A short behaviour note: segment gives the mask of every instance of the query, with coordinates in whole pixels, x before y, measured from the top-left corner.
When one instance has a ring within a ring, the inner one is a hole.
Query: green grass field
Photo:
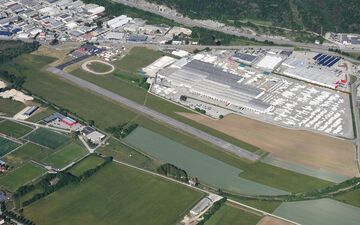
[[[32,128],[28,126],[23,125],[12,121],[7,120],[0,123],[0,133],[16,138],[22,137],[31,131],[32,131]]]
[[[24,108],[25,108],[25,105],[23,103],[7,99],[0,98],[0,114],[3,113],[8,116],[12,116],[14,115]]]
[[[45,128],[38,128],[38,129],[34,131],[25,137],[24,138],[33,142],[52,149],[55,149],[63,145],[69,141],[69,137],[59,133],[50,130]]]
[[[275,187],[280,188],[287,191],[296,193],[301,192],[305,192],[310,190],[314,190],[324,188],[333,184],[331,182],[319,179],[309,176],[297,173],[266,164],[261,162],[257,162],[247,167],[244,172],[240,174],[240,178],[241,177]]]
[[[1,186],[7,189],[7,190],[14,191],[21,186],[26,184],[32,181],[42,175],[45,171],[46,170],[32,163],[28,163],[23,166],[12,171],[7,174],[0,177],[0,186]]]
[[[281,204],[281,202],[279,201],[264,201],[260,200],[244,199],[239,197],[228,195],[227,196],[228,198],[233,200],[258,209],[262,210],[266,212],[271,213],[277,209]]]
[[[15,151],[3,157],[3,160],[9,164],[15,167],[19,167],[19,166],[24,164],[31,160],[33,160],[39,162],[45,158],[50,154],[49,150],[45,148],[35,144],[31,143],[27,143],[19,148]]]
[[[261,220],[261,216],[256,215],[249,212],[247,212],[235,207],[228,204],[225,204],[204,224],[207,225],[255,225]]]
[[[86,151],[83,147],[78,144],[74,143],[70,143],[70,144],[63,147],[49,157],[44,160],[44,163],[53,167],[56,168],[60,169],[86,155]]]
[[[175,224],[204,194],[183,187],[178,184],[167,181],[157,177],[149,175],[115,163],[111,163],[101,169],[98,173],[81,183],[77,185],[68,186],[29,206],[24,208],[23,212],[25,216],[38,225],[60,225],[64,224],[69,225],[77,225],[81,224],[94,225],[140,225],[147,224],[166,225]]]
[[[87,67],[91,70],[95,72],[102,73],[103,73],[107,72],[111,70],[111,67],[110,66],[103,63],[96,62],[92,62],[92,63],[87,64]]]
[[[346,193],[335,196],[334,199],[335,199],[339,201],[359,207],[360,207],[360,189],[352,191]]]
[[[105,161],[104,160],[102,157],[99,157],[94,155],[90,155],[73,166],[67,171],[76,176],[80,176],[81,175],[85,172],[96,167]]]
[[[0,157],[4,156],[6,154],[11,151],[20,146],[20,144],[8,139],[0,137]]]

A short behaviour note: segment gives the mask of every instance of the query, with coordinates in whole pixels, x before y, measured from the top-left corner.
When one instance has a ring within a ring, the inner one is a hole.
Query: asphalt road
[[[237,155],[243,158],[253,161],[260,159],[260,156],[234,145],[221,139],[204,132],[186,124],[178,121],[149,108],[132,101],[117,94],[75,76],[53,67],[49,67],[47,70],[52,73],[64,79],[73,83],[82,88],[84,88],[113,100],[133,110],[146,115],[159,121],[183,131],[192,135],[193,136],[208,142],[216,146],[221,148],[226,151]]]
[[[357,100],[357,88],[360,84],[360,79],[358,78],[355,83],[354,82],[351,86],[352,105],[354,115],[354,122],[356,133],[356,137],[357,153],[357,157],[358,167],[360,171],[360,115],[359,110],[357,106],[358,105]]]

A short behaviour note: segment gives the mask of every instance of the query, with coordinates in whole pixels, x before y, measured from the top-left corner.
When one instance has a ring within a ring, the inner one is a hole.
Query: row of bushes
[[[107,128],[106,131],[110,133],[116,137],[117,138],[125,138],[127,136],[134,130],[138,127],[138,124],[134,123],[126,123],[116,126]]]
[[[188,175],[186,171],[179,168],[174,165],[167,163],[158,167],[157,170],[158,173],[175,179],[179,181],[187,183],[189,179],[188,180]]]
[[[5,203],[1,203],[1,208],[2,216],[6,217],[4,218],[5,222],[10,222],[11,220],[12,219],[21,223],[25,225],[35,225],[35,223],[28,219],[24,217],[23,216],[13,212],[6,209]]]

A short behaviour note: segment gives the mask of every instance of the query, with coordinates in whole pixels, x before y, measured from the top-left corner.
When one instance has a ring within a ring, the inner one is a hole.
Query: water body
[[[187,147],[161,135],[141,127],[139,127],[124,139],[126,142],[134,147],[147,154],[162,161],[175,165],[180,168],[186,170],[190,176],[198,178],[201,182],[217,188],[233,192],[252,195],[279,195],[288,194],[288,192],[242,178],[238,175],[244,171],[192,149]]]
[[[340,202],[335,200],[329,199],[321,199],[319,200],[304,201],[292,202],[287,202],[283,203],[277,208],[273,214],[286,218],[303,225],[360,225],[360,208]]]
[[[267,157],[262,160],[261,161],[267,164],[271,165],[285,169],[302,174],[314,177],[332,182],[336,183],[340,183],[351,178],[344,175],[333,173],[333,172],[322,169],[315,169],[299,164],[283,160],[270,155],[267,156]]]

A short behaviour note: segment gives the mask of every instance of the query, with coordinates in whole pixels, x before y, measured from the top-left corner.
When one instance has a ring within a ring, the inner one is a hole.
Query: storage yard
[[[236,52],[223,50],[203,52],[180,59],[170,65],[164,64],[163,68],[153,68],[157,72],[150,92],[214,118],[219,118],[231,113],[248,116],[260,120],[289,128],[313,131],[340,137],[354,138],[349,94],[341,91],[348,91],[350,75],[359,68],[339,58],[320,54],[301,52],[283,51],[279,49],[272,50],[250,49],[245,49]],[[291,70],[300,71],[295,77],[304,81],[297,80],[289,78]],[[307,57],[312,59],[314,66],[305,66],[304,61]],[[147,69],[147,73],[151,77],[154,72]],[[315,61],[316,56],[323,60]],[[332,86],[327,85],[325,81],[330,82]],[[287,75],[288,77],[280,76],[281,73]],[[306,77],[307,72],[312,76]],[[324,81],[321,86],[319,81]],[[290,63],[293,68],[289,67]],[[301,71],[305,71],[305,75]]]

